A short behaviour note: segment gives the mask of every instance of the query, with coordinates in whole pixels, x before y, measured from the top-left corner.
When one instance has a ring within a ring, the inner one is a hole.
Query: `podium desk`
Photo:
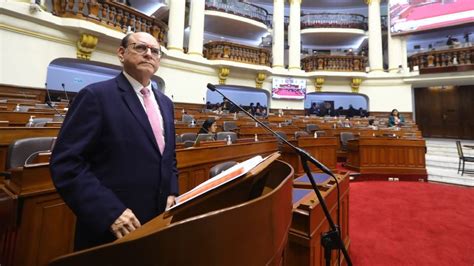
[[[291,143],[307,151],[311,155],[326,166],[333,171],[337,170],[336,169],[336,165],[337,161],[336,153],[338,145],[339,140],[333,137],[320,137],[316,138],[310,137],[301,137],[296,140],[290,140]],[[282,149],[282,160],[290,163],[295,170],[295,175],[299,176],[304,174],[304,170],[301,163],[299,156],[293,149],[286,145],[283,145],[281,149]],[[310,169],[315,172],[321,172],[318,168],[311,164],[310,165]]]
[[[293,169],[289,165],[281,161],[274,161],[270,165],[227,184],[172,210],[157,217],[123,238],[114,242],[61,257],[51,262],[50,266],[101,265],[260,265],[282,265],[291,222]]]
[[[307,265],[316,266],[325,265],[324,253],[324,249],[321,244],[321,237],[322,233],[329,231],[330,227],[315,193],[311,188],[309,181],[305,175],[294,180],[293,199],[293,214],[288,243],[287,256],[285,259],[285,265],[292,266],[300,266]],[[348,251],[350,243],[349,230],[349,180],[348,173],[336,175],[339,183],[340,193],[340,226],[342,239]],[[320,173],[313,173],[315,180],[326,203],[334,223],[337,224],[337,190],[334,180],[330,179],[328,175]],[[337,251],[332,251],[332,265],[335,265],[337,261]],[[344,260],[342,252],[341,253],[341,261]]]
[[[357,178],[358,180],[377,179],[386,179],[388,177],[394,177],[400,180],[412,181],[427,180],[427,172],[425,162],[426,145],[424,139],[391,138],[383,137],[362,137],[358,139],[348,141],[348,146],[349,152],[347,162],[345,166],[349,169],[361,173]]]

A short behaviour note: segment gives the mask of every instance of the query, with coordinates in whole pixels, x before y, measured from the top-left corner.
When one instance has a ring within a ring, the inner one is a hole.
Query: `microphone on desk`
[[[65,86],[64,82],[63,84],[62,82],[61,85],[63,89],[68,105],[67,104],[68,109],[70,107],[70,103],[67,92]]]
[[[45,84],[45,88],[47,95],[47,97],[46,104],[56,112],[59,116],[64,117],[64,115],[59,112],[52,104],[52,99],[51,101],[50,93],[46,82]]]
[[[207,88],[212,91],[220,94],[223,98],[228,100],[231,104],[235,106],[262,127],[273,135],[278,139],[292,148],[300,157],[304,169],[317,196],[326,218],[330,226],[331,231],[324,233],[321,242],[324,247],[325,253],[325,259],[330,262],[332,249],[338,249],[342,251],[348,265],[351,266],[352,264],[350,257],[341,238],[339,230],[332,219],[326,204],[315,182],[308,164],[307,163],[308,161],[315,165],[319,169],[330,176],[333,177],[336,182],[337,190],[337,195],[338,209],[337,214],[339,223],[339,187],[337,179],[331,170],[312,156],[306,151],[294,145],[274,131],[269,127],[247,111],[227,97],[217,89],[215,85],[208,83]]]

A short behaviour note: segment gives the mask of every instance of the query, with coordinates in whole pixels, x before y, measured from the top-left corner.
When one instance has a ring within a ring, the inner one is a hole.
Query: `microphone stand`
[[[64,83],[61,83],[61,85],[63,89],[68,105],[67,104],[68,109],[70,107],[70,103],[68,95],[66,90],[65,85]]]
[[[331,250],[336,249],[341,250],[343,254],[348,266],[352,266],[352,262],[343,242],[338,228],[335,224],[329,212],[326,204],[319,190],[309,167],[308,162],[312,163],[322,171],[335,179],[337,187],[338,187],[337,179],[330,169],[325,166],[304,150],[294,145],[287,140],[283,138],[265,124],[249,113],[240,106],[236,104],[230,99],[228,98],[213,85],[208,82],[207,88],[218,93],[243,112],[261,126],[271,133],[281,141],[291,147],[299,156],[305,172],[309,179],[313,189],[319,201],[331,229],[331,230],[322,235],[321,243],[324,248],[324,253],[326,265],[331,265]],[[339,192],[338,194],[338,203],[339,201]],[[339,207],[338,209],[338,218],[339,216]]]
[[[64,118],[64,115],[59,112],[52,104],[50,95],[49,90],[47,86],[47,83],[45,83],[45,89],[47,93],[47,97],[48,99],[46,100],[46,104],[56,112],[60,117]]]

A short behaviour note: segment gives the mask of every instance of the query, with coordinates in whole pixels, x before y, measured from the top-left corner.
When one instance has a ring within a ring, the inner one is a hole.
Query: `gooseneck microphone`
[[[64,117],[64,115],[59,112],[54,106],[51,99],[49,90],[47,86],[47,83],[45,83],[45,88],[47,95],[47,97],[46,104],[51,108],[59,115],[62,117]]]
[[[331,250],[336,249],[341,250],[347,263],[347,265],[352,266],[352,262],[343,242],[338,228],[335,224],[329,212],[326,204],[315,182],[308,164],[308,162],[312,163],[319,169],[330,176],[336,181],[337,191],[338,212],[337,213],[339,222],[339,185],[337,179],[331,170],[312,156],[306,151],[296,146],[278,134],[273,130],[254,116],[228,98],[221,92],[217,89],[215,85],[208,83],[207,88],[212,91],[220,94],[225,99],[226,99],[237,108],[251,118],[262,127],[272,134],[278,139],[292,148],[300,157],[305,172],[308,177],[320,203],[326,218],[330,226],[331,230],[323,234],[321,241],[325,251],[325,255],[326,265],[330,265],[331,255]]]
[[[65,95],[68,105],[67,104],[68,108],[70,107],[70,103],[67,92],[65,86],[64,82],[63,84],[62,82],[61,85],[63,89]]]

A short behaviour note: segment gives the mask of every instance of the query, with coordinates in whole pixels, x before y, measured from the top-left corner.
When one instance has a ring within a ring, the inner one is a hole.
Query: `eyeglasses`
[[[148,49],[150,49],[151,55],[156,58],[160,58],[162,54],[160,48],[153,47],[149,45],[137,43],[130,43],[129,46],[132,46],[133,50],[139,54],[143,54],[142,55],[147,53]]]

